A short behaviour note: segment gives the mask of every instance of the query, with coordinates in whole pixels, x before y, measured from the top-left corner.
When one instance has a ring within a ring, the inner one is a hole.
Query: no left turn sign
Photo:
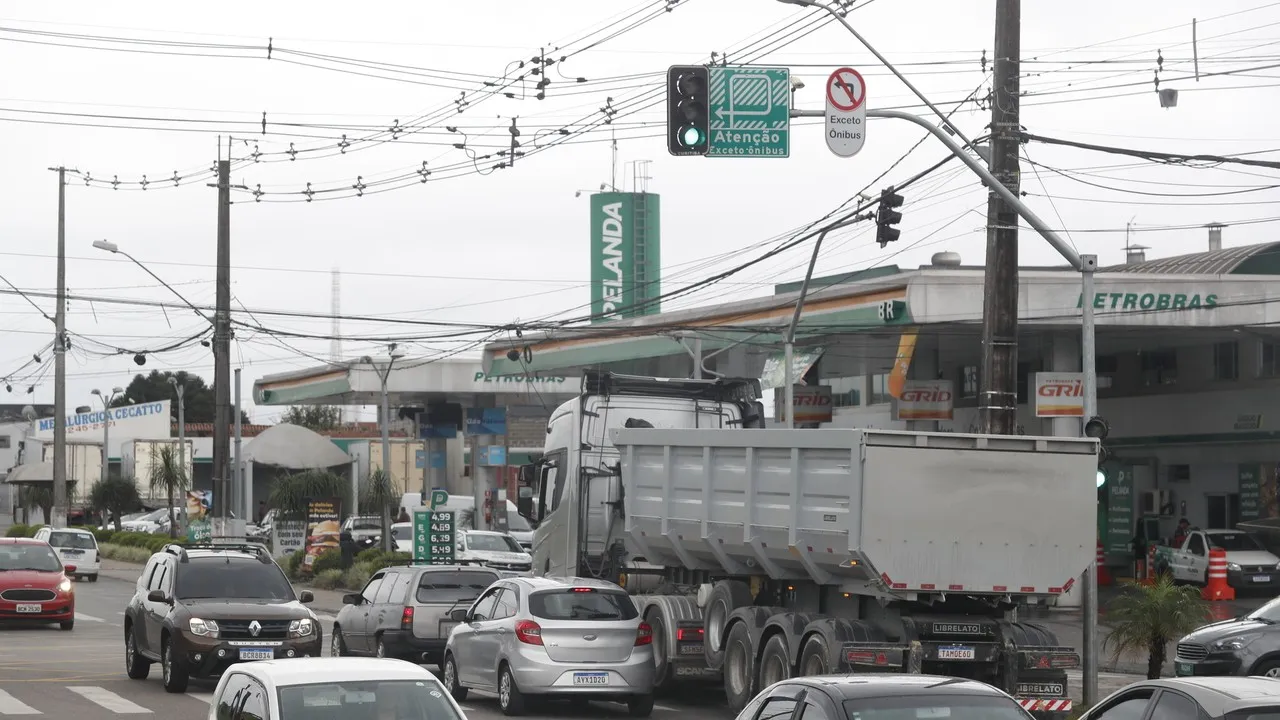
[[[853,68],[843,67],[830,74],[826,86],[826,98],[825,129],[828,148],[839,157],[852,157],[860,151],[865,143],[866,121],[866,86],[863,77]]]

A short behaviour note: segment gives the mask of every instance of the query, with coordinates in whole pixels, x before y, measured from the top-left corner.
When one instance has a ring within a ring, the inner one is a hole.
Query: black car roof
[[[1209,677],[1189,677],[1142,681],[1124,689],[1127,690],[1138,687],[1165,688],[1182,692],[1190,696],[1212,714],[1223,714],[1236,710],[1262,706],[1271,707],[1280,707],[1280,679],[1254,676],[1248,677],[1213,676]]]
[[[822,689],[835,698],[842,700],[889,696],[938,694],[1007,697],[1002,691],[984,683],[965,679],[927,675],[899,674],[860,674],[817,676],[795,678],[785,681],[786,685],[798,685]]]

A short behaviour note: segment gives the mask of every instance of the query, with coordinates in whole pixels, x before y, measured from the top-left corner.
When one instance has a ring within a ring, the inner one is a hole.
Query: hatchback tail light
[[[653,634],[651,626],[647,623],[642,622],[639,626],[634,646],[644,646],[652,644]]]
[[[537,623],[529,620],[520,620],[515,627],[515,635],[519,641],[528,644],[542,646],[543,642],[541,635],[541,628]]]
[[[414,617],[414,608],[411,606],[407,606],[403,609],[400,624],[402,630],[411,630],[412,628]]]

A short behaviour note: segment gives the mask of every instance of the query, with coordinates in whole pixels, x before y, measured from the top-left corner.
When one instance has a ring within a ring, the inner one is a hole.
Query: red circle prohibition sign
[[[842,111],[848,112],[856,110],[865,101],[866,87],[863,78],[855,69],[845,67],[834,71],[829,78],[826,91],[829,102],[836,108]],[[861,91],[861,95],[855,95],[854,83]]]

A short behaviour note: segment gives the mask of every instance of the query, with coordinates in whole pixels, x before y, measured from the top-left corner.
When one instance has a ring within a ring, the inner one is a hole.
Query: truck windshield
[[[884,697],[844,701],[844,707],[849,720],[1029,720],[1033,717],[1009,698],[954,695],[937,695],[929,694],[903,697]]]
[[[492,572],[472,571],[429,571],[422,574],[415,600],[421,603],[454,603],[472,601],[499,578]]]
[[[89,534],[68,532],[52,532],[48,541],[51,546],[58,548],[81,549],[96,549],[96,542],[94,536]]]
[[[1207,533],[1206,537],[1211,548],[1220,549],[1228,552],[1235,551],[1260,551],[1264,549],[1251,536],[1245,533]]]
[[[630,598],[625,592],[592,588],[572,588],[564,590],[547,591],[534,593],[529,596],[529,605],[531,613],[536,617],[549,620],[598,621],[632,620],[638,617],[638,612]]]
[[[210,599],[259,600],[289,602],[296,599],[291,586],[278,566],[249,559],[231,559],[217,556],[194,559],[181,565],[176,579],[175,596],[180,599]]]
[[[281,720],[347,720],[351,718],[394,718],[398,720],[461,720],[461,716],[445,695],[444,690],[436,680],[380,680],[360,682],[334,682],[280,687],[278,691]]]

